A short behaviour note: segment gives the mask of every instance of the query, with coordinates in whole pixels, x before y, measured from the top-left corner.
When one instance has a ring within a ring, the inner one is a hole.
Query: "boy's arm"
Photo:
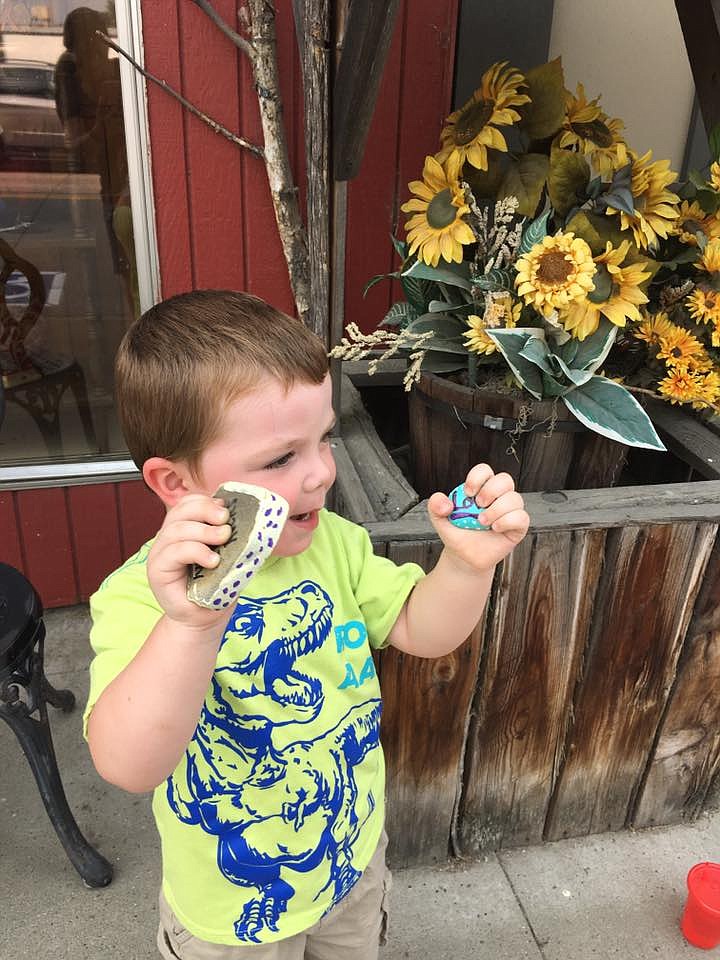
[[[216,662],[218,650],[231,609],[216,611],[195,606],[186,599],[187,564],[196,563],[212,568],[219,560],[209,545],[224,543],[230,534],[225,507],[209,497],[194,495],[186,497],[168,512],[148,558],[148,580],[164,613],[132,661],[106,688],[95,703],[88,721],[88,741],[95,766],[103,778],[133,793],[151,790],[173,772],[194,732]]]
[[[514,489],[512,478],[506,474],[495,475],[489,465],[479,464],[469,472],[464,485],[466,494],[475,497],[477,504],[485,510],[481,521],[492,528],[487,531],[462,530],[452,525],[447,518],[452,511],[452,503],[445,495],[436,492],[428,502],[429,516],[445,547],[434,569],[416,584],[389,635],[389,644],[414,656],[434,658],[451,652],[467,638],[480,620],[492,583],[495,567],[524,537],[530,524],[522,498]]]

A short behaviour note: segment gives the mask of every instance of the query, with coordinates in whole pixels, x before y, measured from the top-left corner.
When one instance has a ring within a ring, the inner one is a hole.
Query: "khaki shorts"
[[[391,886],[391,874],[385,864],[387,836],[384,832],[372,859],[349,895],[328,914],[309,929],[292,937],[269,944],[237,946],[210,943],[196,938],[178,922],[161,892],[159,901],[160,919],[157,943],[161,956],[168,960],[282,960],[378,960],[379,945],[385,943],[388,923],[388,896]]]

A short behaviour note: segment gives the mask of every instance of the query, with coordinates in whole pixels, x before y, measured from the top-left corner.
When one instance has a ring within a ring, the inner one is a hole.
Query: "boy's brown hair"
[[[119,420],[131,455],[140,470],[147,459],[154,456],[186,462],[194,472],[203,450],[216,438],[226,406],[254,387],[264,376],[272,376],[288,388],[297,382],[321,383],[329,370],[324,344],[301,321],[291,318],[256,297],[238,291],[201,290],[172,297],[147,310],[127,331],[117,353],[115,367]]]

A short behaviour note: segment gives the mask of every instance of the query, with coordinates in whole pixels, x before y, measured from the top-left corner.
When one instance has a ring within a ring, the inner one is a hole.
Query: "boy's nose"
[[[304,486],[307,491],[313,491],[323,487],[328,488],[331,486],[335,475],[335,465],[332,457],[325,457],[319,456],[314,462],[312,468],[306,476]]]

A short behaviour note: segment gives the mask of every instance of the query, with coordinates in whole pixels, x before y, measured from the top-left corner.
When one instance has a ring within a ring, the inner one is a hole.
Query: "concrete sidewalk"
[[[626,960],[668,960],[703,955],[685,942],[677,926],[686,894],[685,879],[689,867],[700,860],[720,860],[720,814],[705,816],[692,825],[603,835],[498,853],[483,861],[396,872],[394,879],[391,940],[381,960],[430,957],[434,960],[583,960],[622,957]],[[45,960],[155,960],[156,897],[159,880],[158,844],[147,798],[127,795],[104,784],[94,772],[80,730],[81,709],[87,693],[88,619],[85,607],[48,612],[47,673],[54,685],[73,689],[80,705],[68,716],[52,710],[51,721],[59,763],[69,801],[84,834],[115,864],[115,879],[106,890],[86,890],[67,860],[47,818],[32,777],[16,740],[5,724],[0,725],[0,905],[0,959]],[[720,948],[705,955],[720,957]]]

